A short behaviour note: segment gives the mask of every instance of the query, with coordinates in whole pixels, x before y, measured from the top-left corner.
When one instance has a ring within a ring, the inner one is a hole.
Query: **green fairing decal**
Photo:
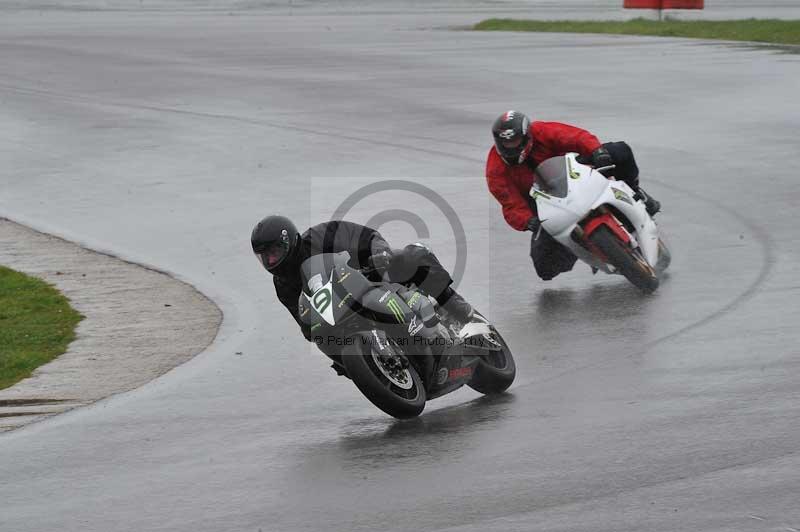
[[[352,293],[347,293],[343,299],[341,301],[338,306],[338,308],[342,308],[348,299],[352,297]]]
[[[409,299],[407,303],[409,306],[413,306],[419,299],[422,295],[418,292],[415,292]]]
[[[312,332],[318,328],[322,326],[321,325],[320,323],[315,323],[317,324],[312,325],[310,329]]]
[[[548,200],[552,198],[548,195],[538,190],[533,190],[532,195],[532,196],[535,200],[538,196],[540,196]]]
[[[578,179],[581,177],[579,172],[574,171],[571,165],[571,160],[567,159],[569,175],[571,179]]]
[[[615,198],[621,201],[625,202],[629,204],[633,204],[633,203],[629,196],[624,192],[615,188],[613,193],[614,193]]]

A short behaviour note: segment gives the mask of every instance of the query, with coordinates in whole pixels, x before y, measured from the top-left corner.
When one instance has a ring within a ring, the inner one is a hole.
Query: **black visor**
[[[281,264],[289,253],[289,243],[285,241],[276,241],[267,246],[265,250],[260,253],[256,253],[256,255],[263,267],[269,271],[273,270]]]

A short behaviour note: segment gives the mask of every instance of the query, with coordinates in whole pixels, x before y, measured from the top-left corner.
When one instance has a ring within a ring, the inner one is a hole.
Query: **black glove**
[[[606,167],[614,165],[613,159],[607,149],[603,147],[601,147],[592,152],[591,157],[592,165],[596,168]]]
[[[533,216],[528,221],[526,226],[526,230],[537,234],[541,227],[541,223],[537,216]]]
[[[388,270],[392,262],[393,256],[390,251],[382,251],[369,257],[369,266],[376,271],[383,273]]]

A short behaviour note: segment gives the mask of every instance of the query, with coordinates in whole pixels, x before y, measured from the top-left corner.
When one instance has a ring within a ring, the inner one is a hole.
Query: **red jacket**
[[[493,145],[488,155],[486,170],[486,177],[489,189],[502,206],[504,218],[510,226],[519,231],[524,231],[530,218],[534,215],[529,202],[529,192],[534,180],[534,173],[532,168],[549,158],[572,152],[576,152],[584,156],[588,156],[601,145],[600,141],[588,131],[562,123],[536,121],[531,123],[529,131],[533,139],[533,148],[528,160],[533,161],[533,165],[525,164],[506,166]]]

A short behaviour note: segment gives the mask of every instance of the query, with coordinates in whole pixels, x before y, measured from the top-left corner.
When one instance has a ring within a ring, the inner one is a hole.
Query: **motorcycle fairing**
[[[587,221],[583,227],[584,237],[588,238],[595,230],[601,226],[606,226],[617,236],[619,240],[625,243],[629,243],[631,240],[631,235],[621,226],[619,221],[610,213],[606,212],[594,217]]]
[[[537,178],[531,191],[543,229],[585,262],[608,273],[614,273],[613,268],[597,257],[588,249],[573,239],[573,232],[578,224],[584,224],[589,216],[600,207],[608,205],[627,219],[633,229],[632,233],[623,227],[612,215],[602,218],[600,222],[616,233],[623,231],[627,234],[632,246],[639,247],[648,263],[655,267],[658,260],[658,228],[647,212],[642,201],[632,201],[634,193],[626,183],[619,181],[612,181],[593,168],[576,161],[578,154],[570,153],[562,156],[549,159],[536,167]],[[554,193],[559,191],[562,198]]]
[[[322,324],[335,325],[347,318],[351,303],[357,300],[370,286],[360,273],[348,265],[349,255],[346,251],[340,254],[323,254],[310,257],[301,265],[301,280],[303,284],[303,290],[298,300],[300,317],[302,322],[316,329]],[[342,280],[353,276],[353,281],[342,287]],[[359,282],[358,277],[362,278],[364,282]]]
[[[433,338],[442,334],[437,328],[436,312],[430,300],[419,292],[395,283],[375,283],[366,278],[363,273],[347,264],[351,256],[347,252],[311,256],[301,265],[301,276],[304,288],[299,299],[299,308],[301,320],[308,325],[317,328],[323,324],[334,326],[360,313],[385,325],[401,327],[411,335]],[[323,284],[323,279],[328,279],[327,283]]]
[[[441,396],[469,383],[480,360],[481,351],[492,350],[491,346],[486,346],[483,338],[493,332],[486,322],[470,322],[461,328],[456,337],[452,337],[443,324],[439,323],[433,301],[419,291],[394,283],[373,283],[360,271],[348,265],[349,253],[343,253],[315,255],[306,260],[301,267],[301,278],[305,287],[299,298],[301,319],[315,329],[322,327],[333,327],[356,341],[369,341],[376,351],[389,355],[394,348],[392,342],[406,338],[414,350],[407,353],[409,362],[415,365],[428,383],[426,390],[429,400]],[[345,321],[358,314],[364,314],[368,320],[349,322],[353,327],[339,329]],[[372,327],[367,323],[376,323],[379,327]]]
[[[431,399],[447,394],[464,385],[469,383],[479,362],[479,357],[471,355],[454,354],[449,356],[439,357],[434,367],[433,376],[429,385],[429,390],[427,390],[428,398]]]
[[[334,297],[333,284],[333,270],[326,285],[321,285],[320,274],[315,275],[308,283],[316,289],[311,297],[304,291],[301,296],[304,297],[313,310],[329,324],[334,326],[335,320],[332,302]]]

